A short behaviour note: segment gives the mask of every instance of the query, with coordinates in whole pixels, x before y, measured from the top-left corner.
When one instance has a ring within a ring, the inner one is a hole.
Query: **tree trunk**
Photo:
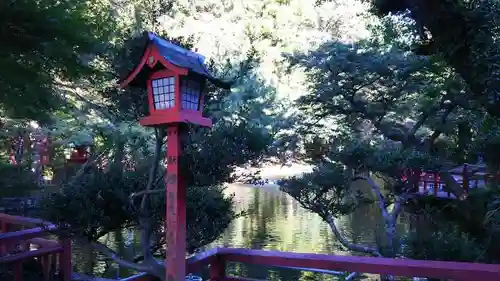
[[[118,140],[115,144],[115,151],[112,163],[109,165],[111,165],[110,170],[113,170],[118,173],[122,173],[123,171],[123,160],[125,156],[125,150],[124,152],[125,146],[125,142]]]

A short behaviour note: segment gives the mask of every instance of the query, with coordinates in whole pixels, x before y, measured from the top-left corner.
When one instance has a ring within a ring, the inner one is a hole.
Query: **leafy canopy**
[[[112,19],[108,16],[107,2],[103,0],[82,1],[72,0],[54,1],[56,0],[40,1],[18,0],[14,1],[9,0],[0,2],[0,39],[2,43],[0,47],[0,108],[2,115],[14,118],[25,118],[37,120],[46,119],[50,112],[58,108],[63,102],[57,92],[56,81],[61,80],[73,80],[83,76],[90,78],[95,74],[93,63],[95,55],[102,51],[102,43],[108,34]]]

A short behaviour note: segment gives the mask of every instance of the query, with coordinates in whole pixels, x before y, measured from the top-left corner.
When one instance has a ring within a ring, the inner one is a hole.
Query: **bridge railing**
[[[366,257],[342,256],[319,254],[306,254],[272,251],[226,248],[219,248],[192,257],[187,260],[187,273],[196,273],[208,266],[210,270],[210,280],[220,281],[224,280],[245,281],[252,280],[247,278],[226,275],[226,266],[228,262],[233,262],[246,264],[261,265],[268,267],[290,267],[303,269],[320,269],[334,271],[340,271],[410,277],[438,278],[459,281],[495,281],[500,280],[500,265],[472,263],[415,260]]]
[[[313,269],[319,270],[366,273],[397,276],[437,278],[459,281],[495,281],[500,280],[500,265],[471,263],[431,261],[350,256],[341,256],[321,254],[309,254],[230,248],[218,248],[195,255],[186,260],[187,273],[198,273],[209,267],[210,279],[216,281],[229,280],[248,281],[248,278],[227,275],[226,267],[229,262],[257,265],[268,267],[295,268],[301,270]],[[60,241],[43,238],[50,235],[55,226],[38,219],[27,218],[0,214],[0,221],[2,233],[0,235],[0,264],[11,264],[15,281],[23,281],[23,263],[29,260],[36,260],[41,266],[43,276],[46,280],[58,272],[62,280],[71,281],[71,242],[67,238]],[[142,274],[130,278],[130,280],[139,281],[154,280]]]
[[[68,238],[60,241],[44,238],[51,235],[51,231],[56,230],[55,226],[38,219],[15,216],[0,213],[0,223],[1,227],[0,242],[0,265],[6,265],[12,270],[12,274],[14,281],[23,281],[23,265],[30,261],[35,261],[40,266],[43,279],[48,280],[57,273],[61,276],[61,280],[66,281],[70,281],[72,269],[71,262],[71,242]]]

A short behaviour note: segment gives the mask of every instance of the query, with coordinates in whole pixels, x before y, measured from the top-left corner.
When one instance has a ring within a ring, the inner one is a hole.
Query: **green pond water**
[[[334,238],[327,224],[320,219],[317,215],[301,207],[300,204],[274,186],[270,185],[261,187],[239,184],[234,184],[229,186],[226,192],[235,194],[237,210],[247,210],[247,215],[236,220],[230,225],[219,239],[206,247],[206,249],[218,246],[273,250],[307,253],[323,253],[345,255],[350,253],[343,251]],[[381,230],[381,217],[378,209],[374,206],[368,206],[348,216],[340,218],[337,222],[342,232],[351,240],[373,245],[376,240],[377,232]],[[119,268],[102,256],[89,249],[74,245],[74,265],[77,272],[113,278],[130,276],[133,272],[123,268]],[[269,280],[339,280],[329,275],[286,269],[267,269],[260,266],[242,265],[229,265],[229,272],[237,276]],[[133,256],[134,248],[138,246],[138,236],[125,231],[110,234],[107,238],[107,244],[124,256]],[[403,215],[398,226],[398,232],[404,232],[408,230],[407,218]]]

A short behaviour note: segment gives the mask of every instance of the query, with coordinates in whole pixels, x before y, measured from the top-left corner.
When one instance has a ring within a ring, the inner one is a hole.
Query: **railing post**
[[[433,192],[435,197],[437,197],[438,193],[439,182],[438,179],[438,173],[434,173],[433,180],[434,180],[433,187],[434,188]]]
[[[2,233],[6,233],[9,232],[10,224],[4,221],[1,221],[1,231]],[[0,255],[3,255],[7,253],[8,249],[7,245],[3,244],[0,247]]]
[[[61,274],[63,278],[62,280],[65,281],[71,281],[72,271],[72,264],[71,260],[72,256],[71,245],[71,239],[69,238],[63,238],[60,242],[64,250],[60,253],[59,258],[59,274]]]
[[[469,189],[469,176],[468,165],[466,164],[464,164],[462,179],[463,183],[463,189],[466,194],[468,193]]]
[[[225,279],[225,261],[221,256],[217,255],[213,260],[210,265],[210,280],[213,281],[221,281]]]
[[[56,253],[52,253],[50,259],[50,275],[52,276],[56,274],[57,270],[57,258],[58,254]]]
[[[51,271],[50,270],[50,255],[46,255],[41,258],[42,271],[43,275],[43,279],[44,281],[48,281],[51,279],[50,276]]]
[[[10,224],[4,221],[1,221],[1,226],[2,230],[1,228],[2,233],[5,233],[9,232],[10,226]]]
[[[14,265],[14,281],[23,281],[23,271],[22,266],[23,268],[22,261],[17,261]]]

